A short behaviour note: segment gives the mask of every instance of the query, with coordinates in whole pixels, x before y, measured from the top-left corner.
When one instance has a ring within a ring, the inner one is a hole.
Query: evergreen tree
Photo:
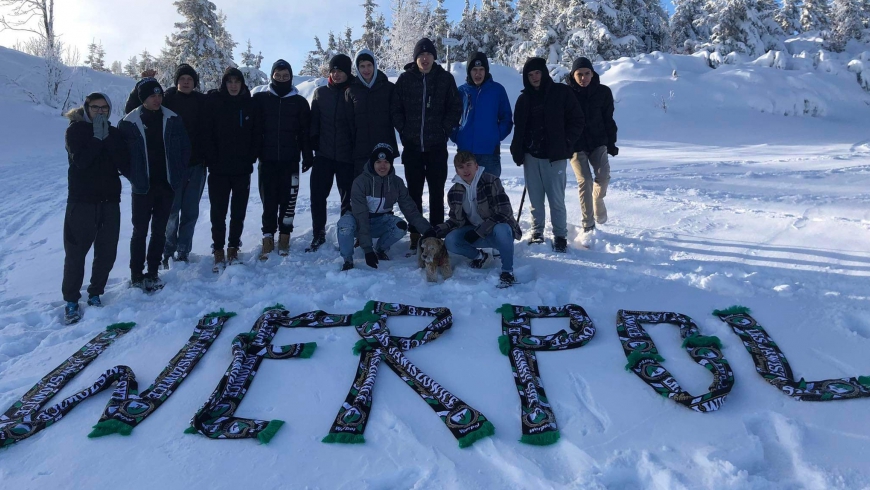
[[[459,45],[456,46],[453,55],[454,59],[467,60],[482,48],[480,39],[481,29],[476,8],[471,6],[469,0],[466,0],[461,19],[453,31],[453,37],[459,41]]]
[[[242,58],[242,65],[239,69],[243,73],[246,85],[250,88],[267,84],[269,80],[268,76],[260,69],[263,59],[261,51],[254,55],[250,39],[247,42],[247,49],[241,54]]]
[[[137,58],[135,55],[128,59],[127,65],[124,65],[123,71],[124,75],[134,79],[138,77],[141,72],[139,70],[139,63]]]
[[[802,4],[801,0],[782,0],[782,5],[777,11],[774,19],[781,27],[784,33],[789,36],[801,32],[801,18]]]
[[[382,60],[385,68],[397,70],[401,70],[408,63],[413,62],[413,49],[417,41],[421,38],[421,34],[427,31],[428,12],[424,12],[419,0],[392,0],[391,8],[392,12],[392,26],[389,31],[389,45]]]
[[[105,66],[105,51],[103,46],[101,42],[97,45],[95,53],[95,57],[93,63],[91,67],[96,70],[101,71],[109,71]]]
[[[447,17],[448,11],[444,6],[444,0],[437,0],[437,6],[434,10],[429,21],[431,38],[435,45],[438,53],[439,61],[445,60],[446,51],[446,47],[443,42],[443,38],[449,37],[451,26]]]
[[[309,51],[302,68],[299,74],[305,76],[321,77],[322,65],[324,55],[324,51],[318,36],[314,36],[315,45],[315,49]]]
[[[706,20],[706,14],[703,0],[676,0],[674,13],[669,24],[671,48],[672,52],[692,54],[696,45],[709,41],[710,32]]]
[[[734,52],[756,57],[762,55],[770,49],[784,49],[780,36],[782,32],[780,27],[773,21],[774,6],[773,1],[761,0],[710,0],[706,7],[712,27],[710,43],[713,48],[724,54]]]
[[[505,65],[509,64],[511,48],[516,41],[516,33],[514,28],[516,16],[516,12],[511,0],[497,0],[497,7],[500,13],[498,20],[498,24],[495,28],[497,42],[496,43],[496,52],[492,54],[497,63]]]
[[[112,74],[122,76],[124,75],[124,72],[123,67],[121,62],[116,60],[111,65],[111,66],[110,70]]]
[[[861,10],[862,4],[862,0],[833,0],[833,19],[831,36],[829,42],[831,49],[838,51],[843,51],[849,41],[861,39],[863,32],[863,15]]]
[[[823,32],[829,32],[831,28],[831,21],[830,8],[828,0],[803,0],[803,4],[801,9],[800,22],[801,28],[803,32],[816,31]]]
[[[138,72],[136,75],[137,78],[143,72],[150,70],[155,70],[157,67],[157,61],[146,49],[139,55],[140,59],[138,63]]]
[[[352,58],[353,58],[354,54],[354,44],[352,32],[352,28],[350,26],[346,26],[344,37],[338,41],[339,45],[338,52],[345,54]]]
[[[88,52],[87,56],[84,61],[84,66],[90,67],[92,68],[94,64],[96,56],[97,45],[94,39],[92,42],[88,44],[87,48]]]

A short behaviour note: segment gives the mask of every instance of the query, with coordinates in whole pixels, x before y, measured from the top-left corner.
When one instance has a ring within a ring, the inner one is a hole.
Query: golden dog
[[[429,282],[437,282],[437,274],[439,269],[444,280],[452,277],[452,268],[450,262],[449,256],[443,241],[438,238],[431,237],[422,239],[418,247],[418,267],[426,269],[426,277]]]

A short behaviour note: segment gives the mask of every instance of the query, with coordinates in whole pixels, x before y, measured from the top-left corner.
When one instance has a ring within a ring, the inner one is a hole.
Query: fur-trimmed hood
[[[74,108],[65,113],[64,116],[72,122],[77,122],[82,121],[90,123],[92,122],[85,109],[86,103],[83,103],[82,106]],[[111,99],[107,94],[100,92],[95,92],[95,94],[99,94],[105,100],[109,107],[108,117],[111,118],[113,106]]]

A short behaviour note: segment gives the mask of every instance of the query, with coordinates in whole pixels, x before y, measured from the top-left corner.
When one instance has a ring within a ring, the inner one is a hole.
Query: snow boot
[[[535,232],[534,232],[530,238],[528,242],[529,245],[543,244],[544,242],[544,238],[543,233]]]
[[[226,260],[228,265],[232,265],[239,262],[238,247],[228,247],[227,250]]]
[[[80,321],[82,317],[80,308],[78,302],[67,302],[64,311],[64,320],[66,325],[74,324]]]
[[[387,261],[391,260],[389,256],[387,255],[385,251],[377,250],[376,249],[376,254],[379,260],[382,261]]]
[[[189,252],[177,252],[176,256],[174,259],[175,262],[180,262],[189,263]]]
[[[264,234],[262,241],[262,247],[261,252],[259,256],[259,260],[263,261],[267,260],[269,255],[274,249],[274,238],[272,234]]]
[[[309,247],[305,249],[305,252],[316,252],[319,248],[319,247],[325,243],[325,231],[318,231],[313,234],[313,238]]]
[[[341,268],[342,272],[350,270],[354,268],[354,264],[353,260],[345,260]]]
[[[144,276],[141,272],[132,272],[131,274],[130,287],[145,290],[144,283]]]
[[[590,226],[585,226],[583,229],[584,233],[588,233],[594,231],[596,228],[594,224]]]
[[[163,281],[159,277],[158,273],[156,271],[145,274],[143,282],[144,290],[149,293],[151,293],[162,289],[165,285]]]
[[[226,267],[226,260],[224,251],[221,247],[220,249],[214,249],[213,252],[214,259],[213,272],[216,273],[220,272],[221,269]]]
[[[555,237],[553,244],[553,251],[559,253],[567,253],[567,241],[565,237]]]
[[[496,288],[502,289],[510,287],[517,282],[515,277],[512,272],[502,271],[499,277],[499,281]]]
[[[161,263],[163,270],[169,270],[170,266],[170,258],[174,258],[173,257],[172,255],[164,255],[162,260]]]
[[[279,236],[278,251],[280,256],[288,256],[290,252],[290,234],[281,233]]]
[[[99,295],[90,295],[87,301],[88,306],[95,307],[102,307],[103,305],[101,301],[101,299]]]
[[[481,269],[489,263],[491,256],[487,253],[482,250],[479,250],[478,257],[474,259],[470,262],[469,267],[475,269]]]

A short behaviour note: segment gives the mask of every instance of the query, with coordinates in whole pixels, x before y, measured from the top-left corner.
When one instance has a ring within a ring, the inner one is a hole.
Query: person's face
[[[585,68],[580,68],[574,72],[574,79],[579,86],[583,87],[587,87],[591,81],[593,73],[591,69]]]
[[[542,78],[542,70],[533,70],[528,73],[528,78],[531,85],[536,89],[540,87]]]
[[[193,77],[189,75],[183,75],[178,79],[177,86],[177,90],[183,93],[187,94],[191,93],[194,89],[195,83]]]
[[[366,82],[370,82],[374,74],[374,64],[370,61],[365,60],[359,63],[357,68],[359,73]]]
[[[419,55],[416,60],[416,63],[421,72],[425,73],[429,73],[433,66],[434,60],[434,56],[430,53],[426,53],[424,52]]]
[[[471,71],[471,77],[474,84],[479,86],[483,83],[486,75],[486,70],[482,67],[473,67]]]
[[[153,94],[148,97],[143,103],[143,105],[146,109],[154,111],[159,110],[162,104],[163,98],[162,92],[159,94]]]
[[[226,84],[227,90],[230,96],[236,96],[240,93],[242,86],[242,81],[237,77],[229,77]]]
[[[374,164],[374,170],[379,176],[384,177],[388,175],[390,171],[390,167],[391,165],[389,161],[385,159],[378,159]]]
[[[344,83],[348,77],[346,73],[341,70],[337,68],[333,68],[330,72],[330,77],[334,83],[339,84]]]
[[[280,82],[286,82],[291,80],[291,75],[289,69],[283,69],[281,70],[277,70],[272,76],[273,80]]]
[[[102,114],[108,116],[110,108],[106,100],[99,99],[93,101],[88,104],[88,115],[92,121],[97,115]]]
[[[469,184],[473,182],[475,176],[478,170],[478,163],[475,161],[467,161],[455,165],[456,172],[462,180]]]

